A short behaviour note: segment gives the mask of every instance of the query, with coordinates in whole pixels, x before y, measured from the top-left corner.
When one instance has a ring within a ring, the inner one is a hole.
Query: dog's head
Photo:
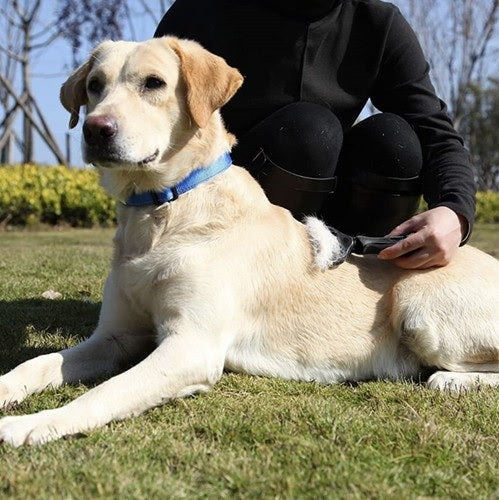
[[[103,42],[94,50],[89,59],[74,72],[62,86],[60,95],[63,106],[71,113],[70,128],[75,127],[78,122],[80,106],[86,106],[87,114],[83,127],[83,153],[85,161],[101,167],[118,167],[144,171],[156,169],[198,132],[209,126],[218,109],[227,102],[242,84],[242,77],[237,70],[227,65],[223,59],[210,53],[195,42],[171,37],[166,37],[143,42]]]

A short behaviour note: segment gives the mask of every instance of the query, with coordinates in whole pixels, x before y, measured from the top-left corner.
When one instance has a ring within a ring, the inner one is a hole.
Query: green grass
[[[44,446],[15,449],[0,445],[0,498],[331,498],[499,498],[499,442],[497,424],[499,417],[499,391],[485,390],[470,394],[441,394],[412,383],[369,382],[353,386],[327,386],[227,374],[211,393],[167,404],[137,418],[111,424],[87,435],[54,442]],[[112,230],[76,230],[56,232],[22,232],[0,233],[0,369],[2,373],[27,358],[76,343],[91,332],[97,321],[101,291],[111,254]],[[27,413],[64,404],[89,388],[80,384],[33,396],[7,414]],[[499,246],[499,226],[479,226],[473,237],[474,244],[494,254]],[[62,300],[49,301],[39,297],[47,288],[61,292]]]

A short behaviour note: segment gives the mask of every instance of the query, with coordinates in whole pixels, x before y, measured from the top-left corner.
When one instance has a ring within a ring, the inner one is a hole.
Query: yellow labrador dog
[[[260,187],[244,169],[231,165],[228,153],[234,140],[225,130],[218,110],[242,84],[241,74],[194,42],[169,37],[142,42],[105,42],[98,46],[87,62],[74,72],[62,87],[61,101],[71,114],[71,126],[76,126],[80,106],[87,106],[83,145],[85,160],[99,167],[106,190],[128,205],[119,207],[113,266],[106,283],[100,320],[94,334],[78,346],[27,361],[0,378],[0,405],[9,405],[46,388],[111,374],[115,375],[65,406],[29,415],[4,417],[0,422],[0,439],[15,446],[40,443],[104,425],[114,419],[123,419],[175,398],[209,390],[226,369],[250,374],[324,383],[373,379],[416,377],[428,366],[435,369],[427,384],[436,389],[466,389],[499,384],[499,261],[469,246],[461,248],[454,262],[444,268],[418,272],[402,270],[372,257],[353,257],[334,269],[322,269],[318,262],[328,250],[327,232],[320,221],[310,218],[306,225],[295,220],[288,211],[270,204]],[[135,358],[137,365],[117,375],[118,370]]]

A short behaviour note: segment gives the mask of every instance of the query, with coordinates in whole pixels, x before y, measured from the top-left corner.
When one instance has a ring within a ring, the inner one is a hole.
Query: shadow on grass
[[[70,338],[83,339],[90,335],[97,324],[101,304],[75,300],[60,300],[27,299],[10,301],[0,300],[0,372],[4,372],[21,362],[38,355],[58,350],[59,346],[54,343],[58,339],[64,341]],[[55,336],[54,340],[50,339],[51,335]]]

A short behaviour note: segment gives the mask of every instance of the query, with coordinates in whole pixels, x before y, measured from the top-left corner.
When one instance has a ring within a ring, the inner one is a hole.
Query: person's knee
[[[349,234],[362,234],[378,236],[388,233],[396,226],[414,214],[418,208],[421,189],[419,176],[422,168],[422,152],[419,140],[411,126],[399,116],[388,113],[382,113],[371,117],[354,126],[346,135],[338,169],[338,181],[337,190],[322,210],[322,216],[330,224]]]
[[[345,138],[341,159],[341,167],[347,175],[360,169],[371,173],[393,178],[410,178],[417,177],[420,173],[423,162],[421,144],[415,132],[408,122],[398,115],[390,113],[381,113],[372,116],[356,124],[348,133]]]
[[[280,109],[268,117],[241,138],[233,156],[237,161],[240,157],[243,163],[247,159],[243,156],[249,156],[261,148],[269,159],[280,167],[290,172],[309,177],[326,178],[333,176],[338,160],[343,140],[343,134],[342,127],[338,119],[329,109],[314,103],[299,102],[291,104]]]

